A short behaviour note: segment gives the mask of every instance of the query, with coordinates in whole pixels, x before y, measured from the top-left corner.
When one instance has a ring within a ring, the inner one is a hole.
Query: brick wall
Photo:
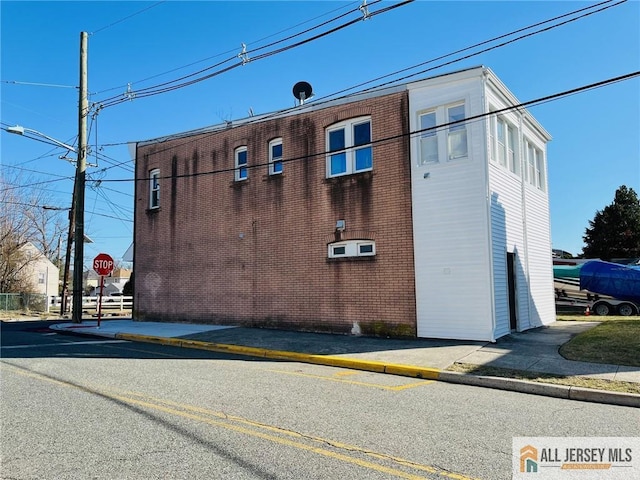
[[[192,321],[317,331],[350,332],[356,321],[365,334],[415,337],[416,325],[408,136],[373,145],[373,171],[326,180],[325,128],[337,122],[364,115],[371,115],[373,142],[408,132],[408,97],[402,92],[291,116],[270,119],[213,132],[138,147],[136,169],[135,264],[135,314],[138,318],[173,321]],[[336,239],[335,225],[339,218],[347,222],[341,239],[375,239],[377,256],[352,259],[327,259],[327,244]],[[283,175],[268,176],[268,142],[280,136],[283,142]],[[249,180],[234,182],[234,148],[248,146]],[[160,209],[150,212],[148,173],[155,168],[160,168]]]

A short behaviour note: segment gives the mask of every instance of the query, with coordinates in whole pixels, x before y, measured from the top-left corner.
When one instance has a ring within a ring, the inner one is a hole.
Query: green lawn
[[[581,361],[624,365],[640,367],[640,316],[623,317],[619,316],[610,316],[606,317],[594,316],[558,315],[557,320],[562,321],[597,321],[603,323],[591,329],[576,336],[560,348],[560,352],[566,359]]]

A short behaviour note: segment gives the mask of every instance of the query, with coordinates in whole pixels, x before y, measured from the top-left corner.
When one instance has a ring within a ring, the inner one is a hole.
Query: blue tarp
[[[592,292],[610,296],[622,300],[640,303],[640,267],[623,265],[619,264],[601,261],[590,261],[583,264],[580,270],[580,289],[588,290]]]

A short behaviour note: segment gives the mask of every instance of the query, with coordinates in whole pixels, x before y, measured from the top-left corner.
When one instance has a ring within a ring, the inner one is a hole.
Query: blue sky
[[[585,2],[463,1],[415,1],[291,50],[256,61],[188,87],[102,109],[91,122],[90,145],[99,152],[98,167],[87,168],[85,232],[96,242],[85,246],[85,266],[101,251],[121,259],[133,237],[133,165],[125,142],[148,139],[246,117],[251,108],[257,115],[293,106],[292,86],[301,79],[310,82],[319,98],[539,22],[595,4]],[[78,84],[80,31],[88,31],[89,87],[92,103],[125,93],[129,82],[134,91],[193,73],[239,53],[243,41],[249,50],[304,30],[358,7],[360,2],[186,1],[144,2],[0,2],[1,25],[1,129],[17,124],[40,131],[67,144],[76,142],[78,93],[74,87]],[[625,184],[640,193],[640,78],[636,78],[533,107],[529,110],[553,137],[548,147],[548,169],[553,247],[580,254],[584,230],[596,212],[612,202],[615,190]],[[640,2],[628,1],[574,22],[416,76],[412,80],[482,64],[491,68],[520,101],[527,101],[640,70]],[[49,181],[38,186],[49,194],[48,205],[70,206],[74,165],[57,158],[65,151],[36,141],[1,132],[1,171],[4,177],[21,173],[24,184]],[[382,2],[369,6],[371,13],[396,3]],[[356,12],[315,33],[358,17]],[[411,74],[442,62],[438,62],[406,72]]]

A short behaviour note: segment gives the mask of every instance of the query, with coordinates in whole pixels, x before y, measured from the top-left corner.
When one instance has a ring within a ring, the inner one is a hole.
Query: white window
[[[327,177],[332,177],[372,170],[371,119],[367,117],[361,117],[331,126],[327,130],[327,160],[326,173]]]
[[[159,185],[160,169],[151,170],[149,174],[150,184],[149,193],[150,191],[149,200],[149,209],[155,209],[159,208],[160,194],[160,183]]]
[[[248,166],[247,151],[247,146],[239,147],[235,150],[235,181],[242,181],[248,179],[248,171],[247,164]]]
[[[512,172],[518,175],[520,174],[520,168],[518,152],[517,128],[501,117],[493,117],[490,128],[491,150],[491,158],[498,163]]]
[[[451,159],[466,157],[468,152],[467,145],[467,137],[466,122],[461,122],[465,117],[465,108],[464,104],[452,106],[447,108],[447,123],[459,122],[449,126],[448,131],[448,158]]]
[[[466,118],[464,102],[455,104],[436,107],[419,113],[419,127],[420,131],[419,158],[420,165],[430,164],[463,158],[468,156],[467,125],[463,120]],[[447,128],[437,128],[437,126],[448,124]]]
[[[529,141],[525,140],[526,149],[525,172],[525,179],[527,182],[541,190],[546,191],[545,166],[544,156],[541,150],[536,147]]]
[[[283,154],[282,139],[278,138],[273,140],[269,143],[269,174],[272,175],[282,174],[283,170],[283,166],[282,159]]]
[[[431,111],[420,114],[420,128],[422,132],[420,138],[420,161],[421,165],[429,164],[438,162],[438,149],[437,132],[435,128],[437,124],[435,111]]]
[[[375,242],[370,240],[352,240],[348,241],[332,243],[328,245],[328,257],[331,258],[353,257],[368,256],[375,256],[376,252],[375,247]]]
[[[45,282],[45,273],[43,272],[38,272],[38,284],[44,284]]]

